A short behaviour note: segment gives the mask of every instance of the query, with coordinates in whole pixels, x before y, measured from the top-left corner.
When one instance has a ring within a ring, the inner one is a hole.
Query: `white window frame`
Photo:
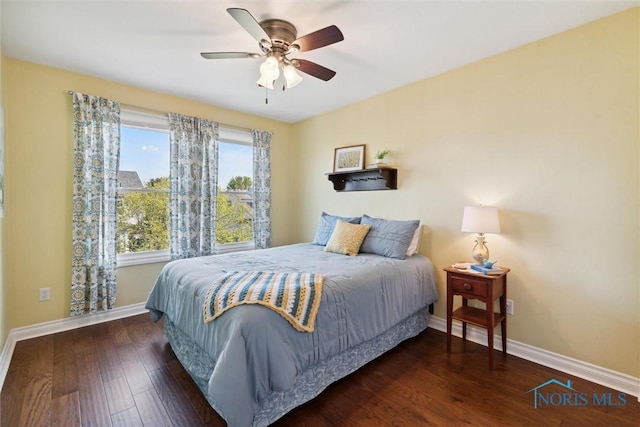
[[[121,125],[136,128],[169,133],[169,122],[168,117],[158,114],[153,114],[126,109],[121,109]],[[117,254],[117,263],[118,267],[125,267],[137,265],[166,262],[171,261],[170,249],[165,250],[149,251],[130,253]],[[249,131],[220,126],[219,129],[219,140],[222,142],[253,146],[253,142],[251,134]],[[239,242],[216,245],[216,252],[221,254],[242,251],[255,250],[255,241],[249,241],[247,242]],[[146,190],[156,192],[159,190]],[[125,189],[123,193],[128,192]]]
[[[169,134],[169,122],[168,117],[158,114],[154,114],[127,109],[121,109],[121,126],[166,133]],[[123,267],[154,263],[167,262],[171,260],[170,249],[160,250],[117,254],[117,267]],[[166,192],[163,190],[135,190],[135,192]],[[119,191],[124,194],[130,192],[126,189]]]

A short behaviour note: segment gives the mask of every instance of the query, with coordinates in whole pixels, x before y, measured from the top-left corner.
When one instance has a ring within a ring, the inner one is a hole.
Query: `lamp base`
[[[478,233],[476,239],[476,243],[472,251],[472,258],[475,260],[476,264],[483,264],[483,261],[489,259],[489,250],[485,244],[485,240],[484,233]]]

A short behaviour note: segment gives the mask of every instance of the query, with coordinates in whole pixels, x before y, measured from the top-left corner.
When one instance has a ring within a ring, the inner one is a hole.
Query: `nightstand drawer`
[[[450,278],[451,286],[454,292],[459,293],[467,294],[484,297],[488,295],[487,285],[486,281],[480,280],[475,280],[468,277],[454,276]]]

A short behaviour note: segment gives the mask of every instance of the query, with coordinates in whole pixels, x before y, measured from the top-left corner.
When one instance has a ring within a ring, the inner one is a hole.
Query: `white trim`
[[[155,114],[147,112],[136,111],[126,108],[121,108],[120,117],[122,126],[159,132],[165,133],[169,133],[169,122],[168,115]]]
[[[222,142],[227,142],[234,143],[242,145],[253,145],[252,133],[248,130],[233,128],[225,127],[223,124],[219,125],[218,134],[219,140]]]
[[[598,366],[559,354],[525,344],[511,339],[507,339],[507,353],[580,378],[635,396],[640,402],[640,379],[629,375]],[[487,346],[487,335],[485,329],[467,325],[467,340]],[[430,317],[429,327],[446,333],[446,320],[435,316]],[[454,322],[452,328],[452,335],[462,337],[462,327],[460,322]],[[494,335],[494,348],[501,351],[501,335]]]
[[[170,261],[171,257],[169,249],[163,250],[128,253],[117,254],[117,264],[118,268],[144,264],[166,262]]]
[[[95,324],[146,313],[145,303],[139,303],[93,314],[89,314],[80,316],[67,318],[13,329],[10,331],[4,346],[0,355],[0,389],[2,388],[7,374],[16,343],[19,341],[79,328]]]
[[[255,248],[255,241],[247,241],[245,242],[238,242],[223,244],[217,244],[215,247],[215,254],[224,254],[234,252],[254,250]]]

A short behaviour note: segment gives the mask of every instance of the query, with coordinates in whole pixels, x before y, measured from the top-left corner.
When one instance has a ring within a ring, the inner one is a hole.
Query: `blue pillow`
[[[336,224],[337,220],[340,219],[346,222],[354,224],[360,224],[361,217],[343,217],[327,214],[326,212],[322,212],[319,224],[314,237],[312,244],[326,246],[332,234]]]
[[[370,230],[360,248],[360,252],[367,253],[371,253],[387,257],[401,259],[405,259],[408,248],[412,240],[414,234],[419,225],[420,220],[410,220],[406,221],[390,220],[375,218],[364,215],[360,223],[372,225]]]

